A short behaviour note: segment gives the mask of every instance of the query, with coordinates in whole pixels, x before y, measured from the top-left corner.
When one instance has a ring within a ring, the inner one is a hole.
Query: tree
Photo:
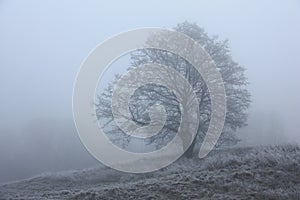
[[[172,139],[179,127],[181,114],[180,105],[188,102],[191,92],[195,93],[199,101],[199,109],[200,111],[198,131],[194,140],[185,153],[185,157],[192,157],[195,146],[203,141],[206,132],[210,121],[211,113],[211,108],[210,95],[207,87],[201,76],[191,64],[179,56],[166,51],[154,49],[143,49],[132,53],[131,56],[132,64],[131,69],[135,68],[146,63],[155,63],[171,67],[180,73],[189,83],[192,87],[192,91],[185,91],[184,95],[187,99],[178,100],[172,91],[163,86],[152,84],[146,85],[136,90],[130,101],[129,108],[131,115],[131,120],[142,126],[149,124],[150,117],[148,108],[152,105],[159,103],[164,106],[167,114],[165,126],[158,135],[146,139],[148,144],[155,144],[158,149]],[[189,36],[200,44],[207,52],[214,61],[224,81],[227,104],[227,110],[224,128],[217,145],[233,145],[237,143],[238,139],[234,133],[236,129],[246,125],[247,117],[247,109],[250,104],[250,94],[246,88],[248,82],[244,73],[245,69],[233,60],[230,53],[227,40],[221,41],[216,37],[209,37],[205,31],[197,25],[186,22],[177,25],[174,29]],[[104,122],[102,126],[108,135],[111,134],[117,135],[114,139],[121,139],[121,144],[125,145],[129,142],[131,138],[122,132],[114,122],[111,107],[112,89],[118,78],[117,76],[115,81],[110,84],[103,94],[99,96],[99,101],[96,105],[96,111],[98,119],[102,118]],[[159,37],[161,42],[167,42],[165,37]],[[179,84],[170,74],[170,79],[173,78],[174,84]],[[184,140],[182,140],[182,145],[184,145]]]

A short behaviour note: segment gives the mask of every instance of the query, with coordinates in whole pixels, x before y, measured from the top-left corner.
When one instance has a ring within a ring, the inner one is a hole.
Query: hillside
[[[156,172],[141,175],[121,173],[103,166],[96,168],[79,171],[74,171],[52,174],[46,174],[29,179],[2,185],[0,187],[0,199],[232,199],[300,199],[300,147],[293,145],[287,145],[283,146],[278,146],[239,148],[234,148],[223,150],[216,150],[210,153],[206,158],[201,160],[196,158],[188,160],[182,159],[166,168]]]

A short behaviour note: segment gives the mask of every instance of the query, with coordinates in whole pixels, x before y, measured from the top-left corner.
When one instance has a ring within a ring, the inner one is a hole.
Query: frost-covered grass
[[[197,158],[191,159],[180,159],[175,163],[159,171],[140,175],[123,173],[102,166],[98,168],[89,169],[85,170],[43,175],[33,178],[0,186],[0,199],[115,199],[228,199],[300,199],[300,147],[295,145],[285,145],[283,146],[253,147],[245,148],[234,148],[223,150],[216,150],[210,153],[206,158],[201,160]]]

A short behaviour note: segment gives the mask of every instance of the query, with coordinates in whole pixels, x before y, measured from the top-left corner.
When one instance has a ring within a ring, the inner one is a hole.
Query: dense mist
[[[286,1],[217,1],[187,1],[176,4],[172,1],[114,1],[105,2],[97,1],[17,1],[1,0],[0,5],[0,177],[0,183],[25,178],[45,172],[88,168],[98,164],[81,143],[76,131],[72,114],[72,98],[73,84],[81,64],[88,54],[97,44],[118,33],[141,27],[160,27],[171,28],[183,21],[195,22],[211,35],[218,35],[221,40],[228,39],[233,59],[247,69],[246,73],[249,83],[248,88],[252,95],[252,102],[249,112],[248,126],[236,132],[242,141],[237,145],[246,146],[288,143],[300,143],[299,121],[300,117],[300,78],[300,37],[300,2],[296,0]],[[116,73],[122,73],[115,66],[114,70],[109,70],[105,83]]]

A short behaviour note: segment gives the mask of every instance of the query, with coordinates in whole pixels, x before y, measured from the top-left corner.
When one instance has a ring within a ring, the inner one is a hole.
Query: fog
[[[0,182],[16,180],[45,172],[86,168],[99,164],[87,152],[78,138],[72,116],[72,98],[73,84],[80,66],[88,54],[96,45],[115,34],[139,27],[163,27],[170,28],[184,21],[195,22],[206,30],[211,35],[218,35],[220,39],[228,39],[233,58],[247,69],[246,74],[249,80],[249,90],[252,95],[252,103],[249,112],[249,126],[237,132],[242,140],[240,145],[257,145],[287,143],[300,143],[299,121],[300,117],[300,78],[300,37],[300,2],[296,0],[285,1],[232,1],[183,1],[179,4],[172,1],[111,1],[42,1],[8,1],[0,1],[0,176]]]

